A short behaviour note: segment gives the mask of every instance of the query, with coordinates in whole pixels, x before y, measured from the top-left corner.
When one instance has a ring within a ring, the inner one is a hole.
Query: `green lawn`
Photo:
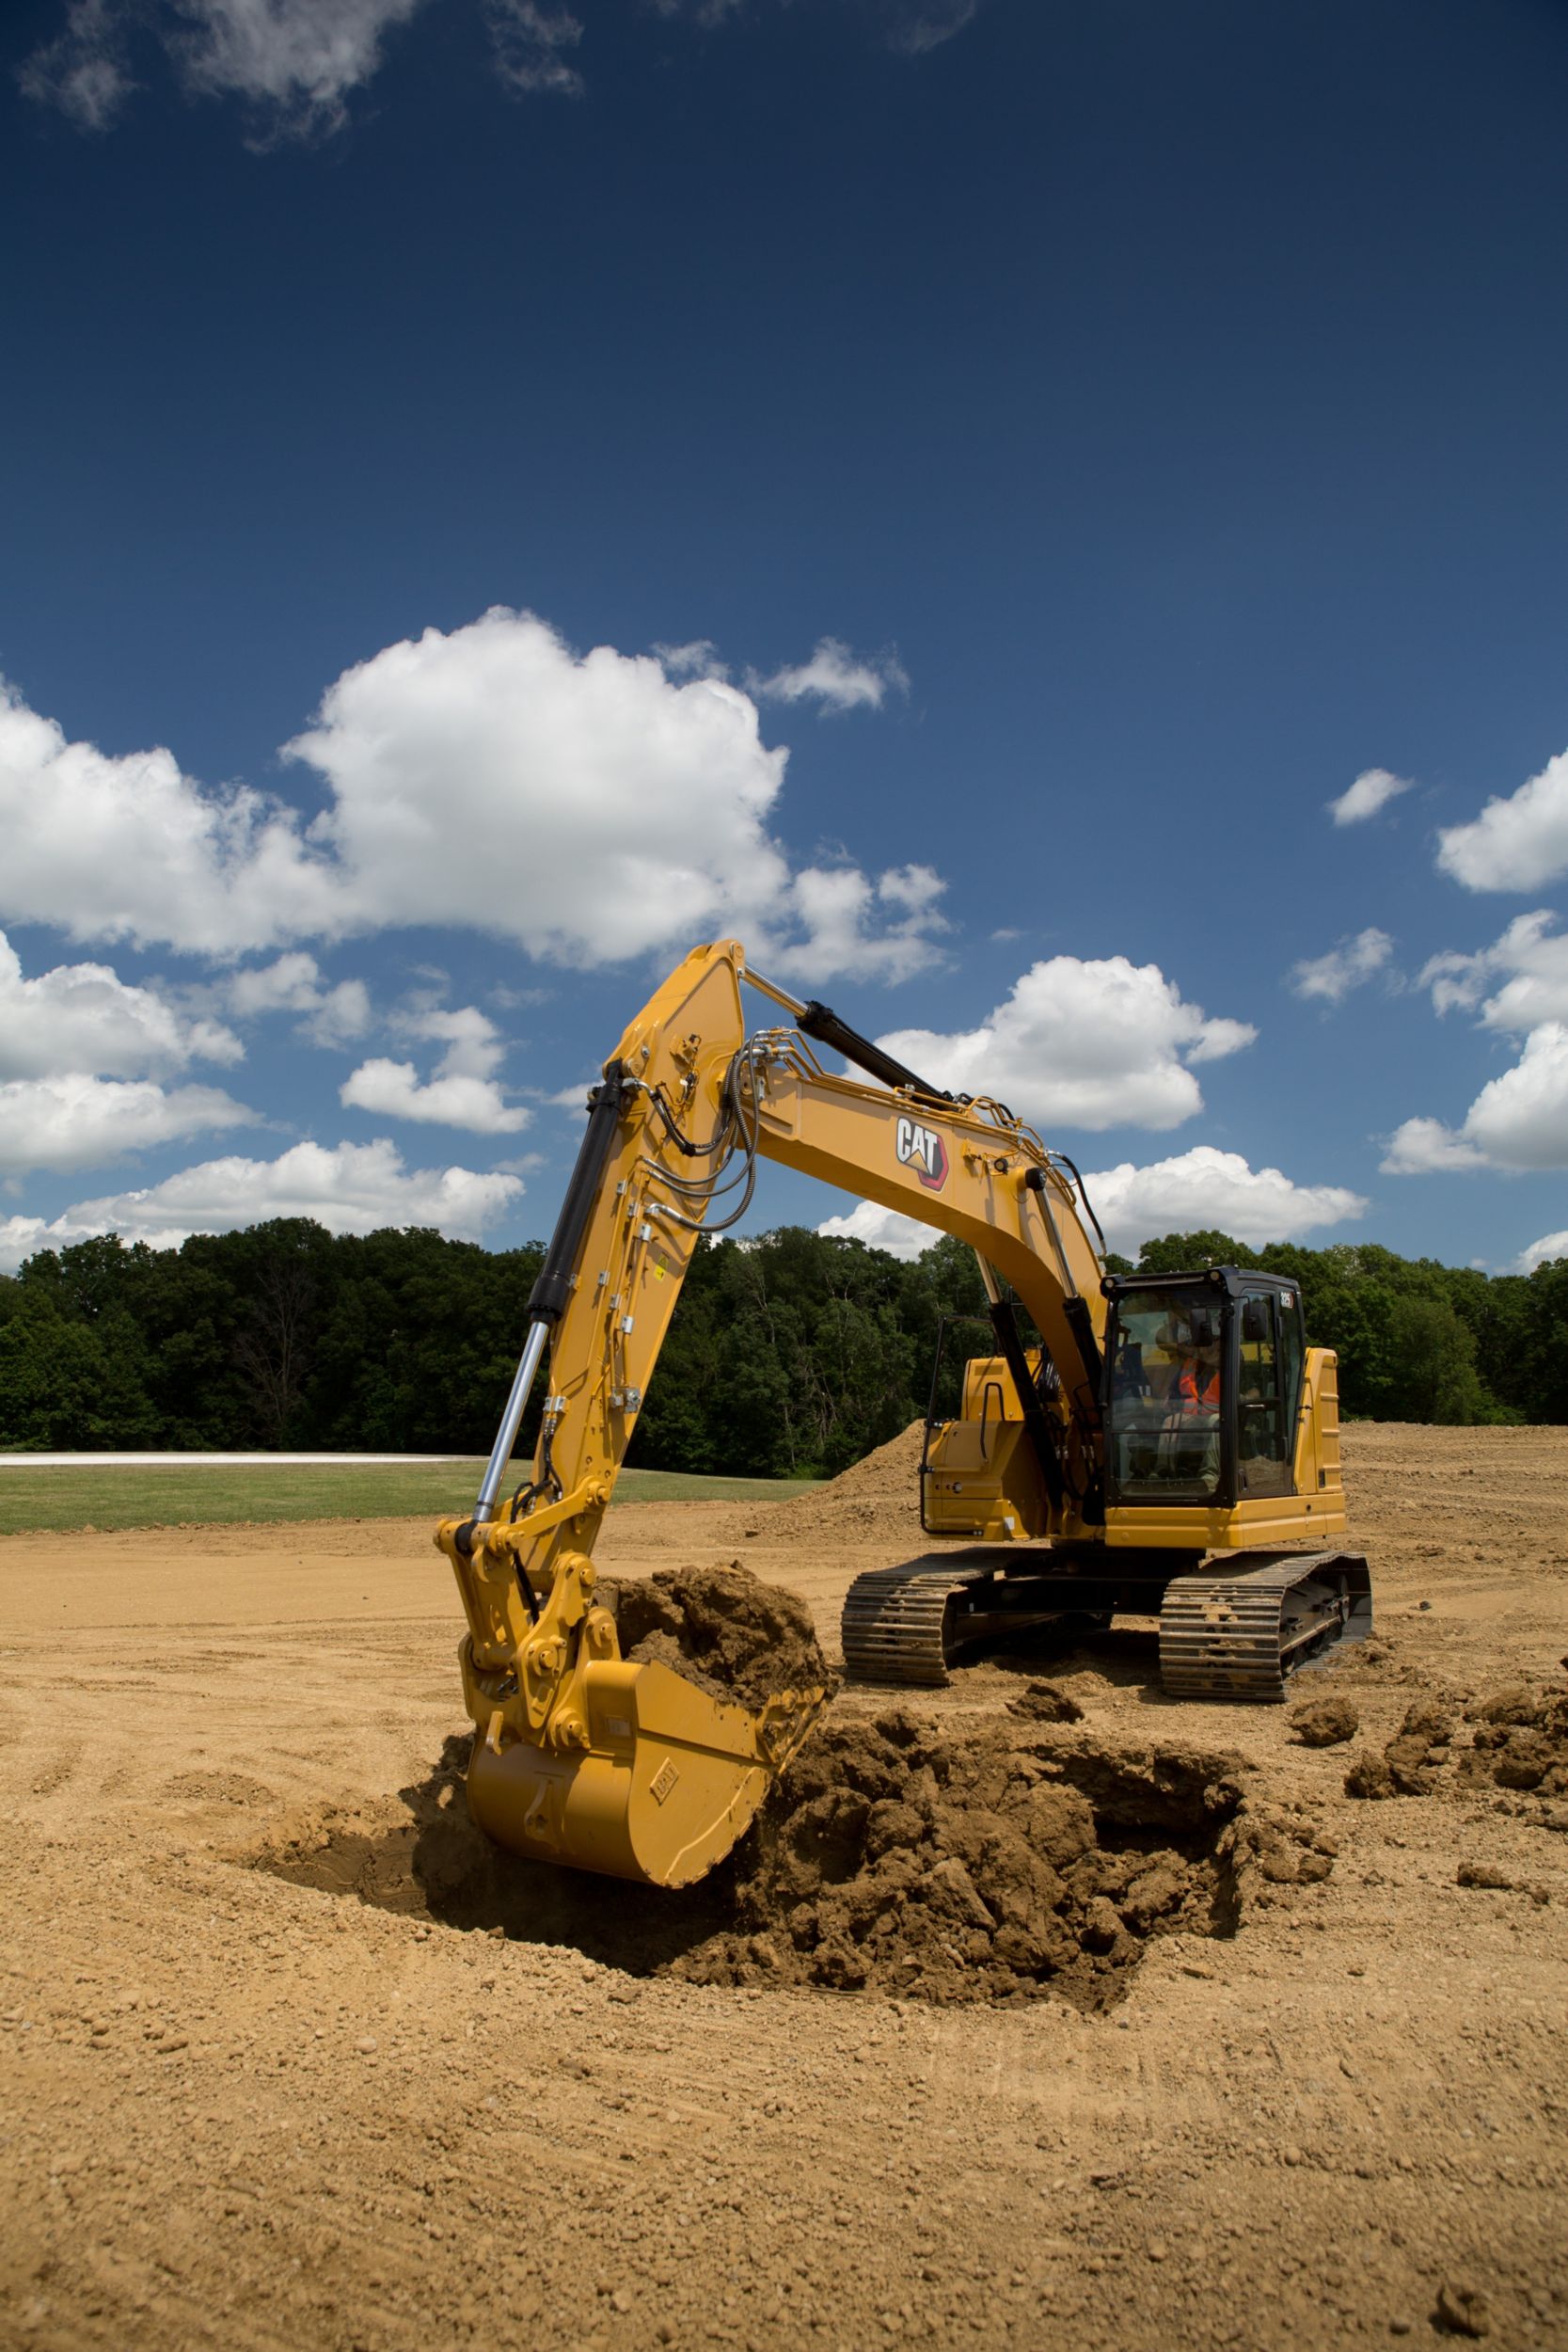
[[[469,1508],[484,1464],[456,1460],[432,1466],[288,1467],[108,1469],[0,1469],[0,1534],[72,1530],[89,1526],[105,1531],[175,1525],[419,1516],[434,1520]],[[690,1501],[780,1502],[797,1493],[811,1482],[700,1476],[636,1470],[623,1472],[615,1488],[615,1502]],[[510,1483],[514,1486],[526,1471],[515,1464]]]

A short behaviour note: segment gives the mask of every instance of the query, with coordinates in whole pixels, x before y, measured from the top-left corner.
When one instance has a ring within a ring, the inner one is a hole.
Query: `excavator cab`
[[[1216,1267],[1197,1276],[1136,1275],[1105,1279],[1108,1313],[1105,1346],[1106,1500],[1111,1508],[1180,1504],[1209,1510],[1227,1510],[1248,1501],[1295,1495],[1297,1441],[1307,1358],[1300,1290],[1291,1279]]]

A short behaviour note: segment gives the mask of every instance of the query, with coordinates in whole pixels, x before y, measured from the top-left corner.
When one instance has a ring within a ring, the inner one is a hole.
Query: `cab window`
[[[1116,1494],[1124,1502],[1159,1500],[1201,1502],[1213,1499],[1221,1470],[1224,1316],[1221,1302],[1212,1294],[1176,1290],[1142,1292],[1119,1301],[1110,1375],[1106,1424]]]

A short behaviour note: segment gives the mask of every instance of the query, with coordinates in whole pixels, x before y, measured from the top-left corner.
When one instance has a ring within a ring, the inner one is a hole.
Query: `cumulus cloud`
[[[230,1028],[211,1019],[188,1016],[152,988],[128,985],[108,966],[93,962],[56,966],[30,979],[24,977],[20,959],[5,933],[0,930],[0,1080],[49,1077],[71,1072],[115,1077],[159,1076],[182,1069],[195,1059],[230,1064],[243,1058],[244,1048]]]
[[[0,1083],[0,1175],[46,1170],[66,1171],[116,1161],[136,1151],[206,1132],[255,1121],[258,1115],[221,1090],[199,1085],[166,1089],[150,1080],[120,1081],[78,1073]]]
[[[1556,934],[1557,914],[1544,909],[1516,917],[1493,945],[1473,954],[1447,951],[1431,959],[1420,975],[1422,986],[1430,986],[1437,1012],[1480,1009],[1481,1026],[1522,1034],[1546,1020],[1568,1021],[1568,934]]]
[[[1539,1265],[1561,1259],[1568,1259],[1568,1229],[1545,1235],[1528,1246],[1514,1262],[1512,1271],[1528,1275]]]
[[[89,744],[69,742],[56,723],[33,712],[13,690],[0,690],[0,832],[7,848],[0,868],[0,915],[53,925],[78,938],[127,939],[225,957],[285,938],[345,927],[341,881],[305,843],[295,812],[250,789],[208,794],[185,777],[166,749],[111,758]]]
[[[1142,1167],[1128,1163],[1085,1176],[1085,1184],[1111,1248],[1133,1256],[1145,1241],[1173,1231],[1217,1229],[1250,1246],[1289,1239],[1363,1216],[1367,1199],[1340,1185],[1300,1185],[1275,1168],[1253,1168],[1242,1154],[1199,1145],[1182,1154]],[[857,1239],[904,1259],[914,1259],[937,1238],[932,1230],[902,1215],[863,1200],[848,1215],[831,1217],[818,1226],[818,1232]]]
[[[582,40],[583,24],[566,9],[542,7],[537,0],[486,0],[486,14],[490,26],[498,71],[503,85],[518,94],[551,92],[563,95],[580,95],[583,79],[567,56]]]
[[[628,958],[735,928],[762,952],[798,946],[832,893],[808,882],[803,894],[769,828],[788,754],[763,745],[755,704],[734,687],[710,678],[672,679],[657,659],[599,647],[579,658],[538,617],[497,609],[468,627],[394,644],[343,674],[325,695],[315,724],[284,749],[325,783],[327,805],[309,827],[292,807],[251,789],[204,792],[164,749],[119,757],[73,742],[10,691],[0,704],[0,915],[54,924],[85,937],[122,937],[221,958],[396,925],[449,925],[495,932],[544,959],[578,965]],[[870,882],[857,930],[839,901],[822,930],[821,976],[879,969],[876,936],[888,932],[887,970],[912,969],[931,909],[911,909],[911,867]]]
[[[0,1264],[13,1266],[29,1254],[114,1231],[129,1241],[172,1248],[195,1232],[223,1232],[277,1217],[311,1217],[334,1233],[361,1233],[386,1227],[429,1226],[453,1238],[478,1239],[522,1196],[523,1184],[515,1174],[476,1172],[463,1168],[408,1169],[392,1142],[382,1137],[363,1145],[341,1143],[331,1150],[312,1142],[298,1143],[271,1162],[230,1156],[189,1168],[151,1186],[81,1201],[52,1220],[18,1216],[0,1222]]]
[[[1472,891],[1534,890],[1568,872],[1568,750],[1549,759],[1544,768],[1507,797],[1492,797],[1476,820],[1439,831],[1438,867]]]
[[[1198,1145],[1180,1155],[1141,1167],[1127,1163],[1085,1176],[1088,1192],[1111,1247],[1131,1254],[1146,1239],[1172,1231],[1215,1228],[1250,1246],[1291,1238],[1363,1216],[1369,1203],[1363,1196],[1338,1184],[1298,1184],[1275,1167],[1253,1169],[1243,1154]]]
[[[446,1049],[430,1082],[420,1082],[413,1063],[381,1058],[369,1060],[356,1070],[339,1091],[342,1104],[381,1115],[492,1134],[519,1132],[532,1116],[525,1106],[508,1102],[493,1074],[504,1056],[504,1044],[494,1024],[475,1006],[451,1009],[430,1008],[401,1015],[396,1024],[411,1036],[445,1041]]]
[[[1518,1063],[1481,1089],[1457,1133],[1430,1119],[1408,1120],[1393,1136],[1383,1167],[1389,1173],[1427,1173],[1438,1169],[1487,1168],[1524,1170],[1568,1168],[1568,1024],[1555,1020],[1540,1025],[1528,1035]]]
[[[372,1025],[370,992],[356,977],[328,987],[313,956],[295,950],[264,966],[251,966],[233,973],[225,983],[226,1001],[238,1018],[253,1018],[284,1009],[302,1014],[295,1032],[324,1048],[341,1048],[362,1037]]]
[[[1135,966],[1124,956],[1090,961],[1062,955],[1035,964],[1015,984],[1007,999],[972,1031],[950,1035],[909,1028],[880,1038],[882,1047],[936,1087],[995,1097],[1037,1124],[1097,1129],[1124,1124],[1162,1129],[1177,1125],[1202,1108],[1202,1093],[1189,1065],[1230,1055],[1254,1041],[1256,1031],[1248,1023],[1205,1016],[1155,965]]]
[[[907,693],[910,680],[895,656],[889,654],[867,658],[856,657],[839,639],[824,637],[805,663],[783,667],[768,675],[747,672],[748,691],[758,698],[795,703],[813,699],[831,711],[841,712],[859,707],[880,708],[890,690]]]
[[[934,960],[933,937],[949,928],[936,904],[946,886],[929,866],[914,865],[885,871],[874,884],[857,868],[806,868],[795,878],[786,899],[803,936],[780,947],[772,961],[784,974],[817,978],[841,976],[895,981],[908,977]]]
[[[1402,1122],[1390,1138],[1379,1168],[1386,1174],[1397,1175],[1471,1171],[1486,1166],[1485,1156],[1481,1150],[1432,1117],[1414,1117]]]
[[[1412,781],[1401,778],[1383,769],[1370,769],[1359,774],[1346,791],[1325,804],[1336,826],[1343,826],[1367,820],[1377,814],[1395,798],[1412,788]]]
[[[1369,927],[1354,937],[1343,939],[1320,957],[1300,961],[1292,968],[1289,983],[1300,997],[1337,1004],[1354,989],[1388,966],[1393,946],[1389,935],[1376,927]]]
[[[816,1232],[824,1236],[855,1240],[911,1263],[941,1237],[935,1229],[896,1212],[863,1200],[848,1214],[832,1216],[819,1223]]]

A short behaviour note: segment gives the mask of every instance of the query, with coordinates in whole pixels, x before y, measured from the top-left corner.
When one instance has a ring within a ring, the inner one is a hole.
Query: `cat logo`
[[[940,1134],[902,1115],[896,1121],[895,1151],[898,1162],[913,1170],[922,1185],[933,1191],[942,1189],[948,1173],[949,1162],[945,1145]]]

